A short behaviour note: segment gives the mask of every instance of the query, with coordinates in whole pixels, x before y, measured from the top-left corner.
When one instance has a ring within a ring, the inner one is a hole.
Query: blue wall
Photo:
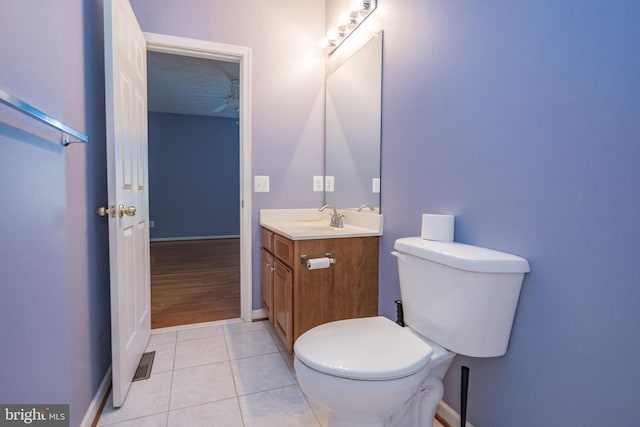
[[[151,239],[221,236],[236,236],[240,235],[239,224],[239,192],[239,128],[235,119],[160,113],[149,113],[149,177],[150,219],[156,223],[151,232]]]
[[[458,358],[445,381],[445,400],[458,409],[459,364],[471,366],[469,420],[479,427],[537,427],[541,425],[627,426],[640,424],[635,409],[639,371],[640,288],[635,266],[639,257],[640,166],[640,49],[639,3],[633,1],[577,0],[536,2],[437,0],[381,1],[377,15],[385,31],[383,98],[382,207],[386,221],[381,253],[381,313],[394,318],[393,300],[399,296],[396,265],[389,253],[396,237],[419,234],[421,212],[452,213],[457,216],[456,239],[465,242],[511,252],[529,259],[533,271],[526,276],[507,356],[484,360]],[[106,200],[104,141],[101,2],[70,0],[50,5],[8,0],[0,17],[1,62],[0,87],[22,97],[90,135],[91,144],[60,149],[30,123],[24,123],[0,106],[0,166],[2,199],[11,205],[1,222],[0,282],[2,286],[0,339],[5,344],[0,355],[0,401],[71,402],[73,426],[78,425],[109,364],[108,276],[106,223],[92,211]],[[311,192],[310,177],[321,173],[317,79],[293,66],[275,65],[273,48],[296,60],[316,40],[299,20],[281,19],[276,26],[211,25],[230,21],[223,2],[171,1],[160,11],[147,0],[137,0],[143,29],[254,47],[253,174],[272,176],[272,192],[254,196],[254,246],[258,248],[257,211],[260,207],[309,207],[320,200]],[[290,8],[274,11],[279,16],[295,7],[304,15],[309,5],[291,1]],[[216,4],[216,14],[196,8]],[[285,98],[274,109],[272,94]],[[85,24],[60,26],[60,22],[81,22]],[[29,340],[35,333],[44,345]]]
[[[459,409],[460,364],[471,367],[469,419],[476,427],[603,426],[640,425],[637,407],[640,351],[640,284],[637,267],[640,256],[640,190],[640,24],[640,2],[599,0],[518,2],[506,1],[473,2],[456,0],[381,2],[380,19],[385,32],[383,97],[382,210],[386,218],[381,250],[381,313],[395,318],[393,299],[399,297],[396,263],[389,254],[397,237],[419,235],[421,212],[456,214],[456,240],[513,253],[529,259],[532,270],[525,279],[507,356],[489,359],[457,358],[445,380],[445,401]]]
[[[61,134],[0,104],[0,196],[6,208],[0,226],[0,343],[0,402],[25,404],[46,403],[70,404],[70,425],[76,426],[80,424],[110,364],[109,280],[107,222],[95,215],[95,207],[106,202],[106,182],[102,4],[75,0],[34,5],[20,0],[3,1],[0,17],[0,88],[27,101],[54,117],[89,135],[90,144],[73,144],[63,149],[59,144]]]

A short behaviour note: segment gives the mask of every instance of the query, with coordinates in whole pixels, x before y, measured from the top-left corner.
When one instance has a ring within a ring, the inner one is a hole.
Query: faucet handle
[[[339,213],[332,215],[332,216],[330,225],[339,228],[344,228],[343,220],[344,216],[343,214]]]

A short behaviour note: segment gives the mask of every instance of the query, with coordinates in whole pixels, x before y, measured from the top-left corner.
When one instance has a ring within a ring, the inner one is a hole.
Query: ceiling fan
[[[239,94],[239,79],[231,79],[230,82],[228,95],[224,98],[224,102],[212,110],[213,113],[219,113],[229,108],[236,112],[239,112],[240,103]]]

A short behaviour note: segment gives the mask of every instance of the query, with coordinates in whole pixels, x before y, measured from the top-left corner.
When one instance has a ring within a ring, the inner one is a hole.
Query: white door
[[[105,78],[106,82],[107,162],[109,213],[109,239],[111,291],[112,361],[113,405],[118,408],[123,404],[136,369],[150,336],[150,273],[149,258],[147,140],[146,42],[128,0],[105,0]]]

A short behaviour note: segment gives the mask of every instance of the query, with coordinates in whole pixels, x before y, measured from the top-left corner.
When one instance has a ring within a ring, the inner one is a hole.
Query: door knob
[[[115,218],[116,212],[115,206],[111,205],[113,206],[107,207],[102,206],[97,209],[96,212],[100,217],[110,216]],[[124,215],[131,216],[135,216],[136,208],[132,206],[125,207],[122,203],[117,210],[118,215],[121,219]]]
[[[108,216],[112,216],[113,218],[115,211],[114,206],[107,207],[103,206],[100,206],[96,211],[97,214],[102,217]]]
[[[118,213],[120,218],[121,218],[125,215],[130,216],[135,216],[136,210],[135,206],[131,206],[125,207],[122,203],[118,208]]]

